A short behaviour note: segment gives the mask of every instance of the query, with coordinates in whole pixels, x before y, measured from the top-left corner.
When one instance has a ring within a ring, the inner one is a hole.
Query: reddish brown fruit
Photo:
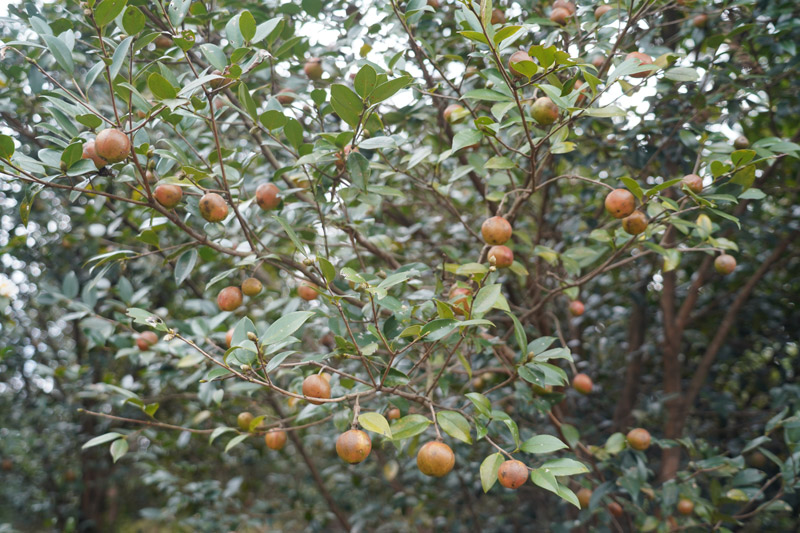
[[[585,309],[584,304],[578,300],[574,300],[569,303],[568,309],[571,315],[576,317],[580,316],[584,313]]]
[[[170,48],[173,44],[173,40],[169,36],[161,34],[154,41],[155,46],[159,49],[163,49]]]
[[[316,286],[309,283],[303,283],[298,286],[297,291],[298,295],[303,299],[307,301],[315,300],[319,296],[316,290]]]
[[[716,258],[714,262],[714,266],[717,272],[723,275],[727,275],[731,273],[735,270],[737,264],[735,258],[729,254],[723,253]]]
[[[220,291],[217,298],[217,303],[221,311],[233,311],[242,305],[243,299],[242,293],[239,287],[229,286]]]
[[[109,163],[116,163],[124,160],[131,154],[131,144],[129,138],[120,130],[110,128],[101,131],[96,137],[94,146],[96,154],[101,158]]]
[[[504,244],[510,239],[512,232],[511,224],[504,218],[499,216],[495,216],[485,220],[481,227],[481,233],[486,243],[492,245],[500,245]]]
[[[97,155],[95,147],[95,140],[91,140],[83,143],[82,159],[91,159],[94,163],[97,169],[103,168],[107,163],[104,159]]]
[[[252,297],[258,294],[262,291],[263,286],[260,280],[256,278],[251,277],[246,279],[242,284],[241,289],[244,295]]]
[[[605,63],[606,59],[602,54],[597,54],[592,58],[591,63],[599,71]]]
[[[281,450],[285,446],[287,439],[287,435],[286,431],[278,429],[271,429],[267,431],[264,437],[266,446],[270,449],[275,450]]]
[[[629,53],[626,57],[626,60],[633,58],[638,59],[641,65],[652,65],[653,61],[652,57],[646,54],[637,51]],[[649,76],[653,71],[645,71],[632,74],[631,73],[631,77],[640,78],[645,78]]]
[[[440,5],[439,0],[427,0],[427,4],[435,9],[439,9]]]
[[[316,401],[309,398],[328,399],[331,397],[331,389],[327,380],[319,375],[314,374],[305,378],[302,385],[302,392],[311,404],[319,405],[326,402]]]
[[[625,436],[630,447],[636,450],[643,451],[650,447],[651,437],[648,431],[642,428],[634,428]]]
[[[154,332],[150,331],[146,331],[141,333],[140,333],[136,340],[136,344],[139,349],[143,351],[149,350],[151,346],[155,345],[159,341],[158,336]]]
[[[705,27],[708,21],[708,16],[705,14],[699,14],[692,18],[692,25],[697,28],[701,28]]]
[[[555,8],[551,11],[550,20],[559,25],[565,25],[571,15],[567,9],[561,8]]]
[[[690,190],[696,194],[700,194],[703,189],[703,179],[699,175],[695,174],[690,174],[682,177],[682,184]]]
[[[598,20],[605,14],[612,10],[612,6],[606,4],[598,6],[595,10],[594,15],[596,20]]]
[[[313,57],[308,59],[304,66],[304,71],[307,77],[312,80],[320,80],[322,76],[324,71],[322,66],[321,59],[316,57]]]
[[[734,141],[734,148],[738,150],[746,149],[750,146],[750,142],[748,138],[745,136],[738,136]]]
[[[2,469],[5,471],[11,471],[13,468],[14,464],[12,460],[8,458],[4,458],[2,462]]]
[[[242,431],[249,431],[250,425],[254,418],[254,416],[249,412],[241,412],[237,417],[237,424]]]
[[[498,479],[501,485],[507,488],[515,490],[524,484],[528,477],[528,469],[526,465],[520,461],[516,460],[507,460],[502,463],[499,468],[497,473]]]
[[[279,195],[281,190],[273,183],[263,183],[257,187],[255,196],[258,206],[263,210],[271,210],[276,208],[280,205],[281,199]]]
[[[443,112],[443,118],[449,123],[453,124],[461,122],[464,120],[465,116],[461,116],[460,112],[464,110],[463,106],[456,104],[451,104],[446,107]],[[456,116],[453,115],[456,114]]]
[[[509,69],[515,77],[521,77],[525,76],[523,73],[515,69],[514,64],[525,61],[533,61],[529,54],[526,51],[518,50],[512,54],[509,58],[509,64],[508,62]]]
[[[552,7],[555,9],[558,8],[565,9],[570,15],[574,15],[577,9],[575,4],[571,1],[567,0],[555,0]]]
[[[387,420],[391,421],[399,419],[401,417],[401,413],[399,409],[397,408],[392,408],[387,411],[387,415],[386,416]]]
[[[504,13],[501,9],[496,8],[492,10],[491,24],[503,24],[507,21]]]
[[[694,504],[690,499],[683,498],[678,501],[677,508],[678,512],[683,515],[691,515],[694,509]]]
[[[356,429],[352,429],[343,433],[337,438],[336,445],[336,451],[340,458],[346,462],[352,464],[356,464],[361,462],[366,459],[370,452],[372,447],[370,439],[366,432]]]
[[[417,457],[417,465],[419,470],[425,475],[435,477],[442,477],[451,471],[455,463],[455,456],[452,450],[447,444],[437,441],[431,441],[422,446],[418,452]]]
[[[638,235],[642,233],[647,229],[648,225],[647,217],[643,212],[636,210],[630,215],[622,220],[622,226],[624,231],[631,235]]]
[[[280,90],[276,96],[278,102],[283,105],[288,105],[294,102],[295,99],[293,95],[293,90],[286,88]]]
[[[581,509],[585,509],[588,508],[590,503],[592,494],[592,490],[584,487],[579,490],[576,495],[580,505]]]
[[[635,208],[635,200],[632,193],[625,189],[615,189],[606,196],[605,201],[605,209],[615,218],[624,218],[632,214]]]
[[[233,338],[234,328],[230,328],[226,333],[225,337],[227,348],[230,348],[232,344]]]
[[[163,184],[156,187],[154,193],[155,198],[164,208],[171,209],[179,204],[182,198],[182,187],[172,184]]]
[[[619,518],[623,516],[624,511],[621,505],[615,502],[611,502],[608,506],[609,511],[615,518]]]
[[[453,286],[449,293],[449,298],[454,307],[455,314],[464,315],[469,314],[470,306],[470,301],[469,299],[472,293],[470,289],[462,287]]]
[[[224,199],[218,193],[206,193],[200,200],[198,206],[201,216],[206,220],[210,222],[221,222],[228,216],[228,206]]]
[[[591,379],[587,374],[583,373],[579,373],[574,376],[573,381],[573,388],[577,391],[582,394],[587,394],[591,393],[593,387],[593,383]]]
[[[540,97],[535,100],[531,108],[531,115],[540,125],[550,125],[557,121],[559,117],[559,109],[553,101],[548,97]]]
[[[512,250],[506,246],[501,245],[497,246],[492,246],[488,253],[489,262],[498,268],[505,268],[511,266],[514,259]]]

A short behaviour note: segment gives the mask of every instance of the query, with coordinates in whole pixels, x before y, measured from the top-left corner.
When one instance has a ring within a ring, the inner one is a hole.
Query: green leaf
[[[317,256],[317,260],[323,275],[328,283],[331,283],[335,279],[336,273],[335,267],[332,264],[327,258],[321,256]]]
[[[111,80],[115,79],[123,67],[129,50],[133,41],[133,37],[129,36],[119,44],[114,52],[112,59],[112,63],[109,69]]]
[[[564,485],[559,483],[557,493],[561,498],[575,506],[576,508],[581,509],[579,501],[577,497],[573,491]]]
[[[140,32],[145,27],[145,16],[138,7],[132,6],[128,6],[125,10],[122,20],[123,28],[127,34],[134,35]]]
[[[410,84],[412,80],[410,77],[400,77],[386,82],[377,86],[371,94],[369,99],[371,104],[376,104],[389,98],[402,89]]]
[[[481,482],[484,492],[487,493],[497,481],[499,468],[504,461],[504,456],[498,452],[486,457],[480,466],[480,474]]]
[[[221,72],[224,70],[228,63],[228,58],[222,48],[214,44],[208,43],[200,44],[200,50],[211,65]]]
[[[531,470],[531,479],[534,484],[553,493],[558,494],[558,483],[554,475],[550,472],[543,468]]]
[[[527,337],[523,326],[517,317],[511,312],[507,312],[507,315],[511,318],[514,325],[514,329],[515,337],[517,341],[520,351],[523,357],[525,356],[527,349]]]
[[[392,439],[392,431],[385,417],[379,413],[375,412],[368,412],[358,415],[358,421],[361,426],[368,431],[380,434],[388,438]]]
[[[280,342],[286,339],[296,331],[309,319],[315,314],[314,312],[302,311],[296,311],[283,316],[270,325],[264,334],[259,340],[261,344],[266,346]]]
[[[331,104],[334,109],[341,119],[353,128],[357,126],[360,117],[364,109],[363,103],[357,94],[344,85],[334,83],[331,87]]]
[[[587,467],[578,461],[568,458],[562,458],[549,461],[545,463],[541,466],[541,469],[557,477],[564,476],[568,476],[585,473],[589,471]]]
[[[215,439],[221,435],[228,432],[235,432],[235,429],[230,427],[221,426],[214,429],[211,434],[209,438],[209,444],[212,444]]]
[[[165,77],[158,73],[151,73],[147,80],[148,86],[155,97],[161,100],[173,99],[177,97],[177,89],[171,85],[171,84]]]
[[[546,454],[566,448],[568,446],[559,439],[550,435],[537,435],[523,442],[520,448],[523,452],[535,454]]]
[[[493,284],[482,287],[476,296],[472,304],[472,313],[473,315],[486,313],[485,312],[492,308],[500,295],[502,284]]]
[[[742,150],[738,150],[734,151],[731,155],[731,160],[735,167],[739,167],[745,165],[751,161],[755,157],[756,153],[755,150],[746,149]]]
[[[110,432],[94,438],[93,438],[87,442],[82,446],[82,449],[86,449],[118,439],[124,436],[120,433],[114,432]]]
[[[399,441],[413,437],[424,432],[431,423],[429,419],[422,415],[418,414],[411,414],[396,420],[391,427],[392,440]]]
[[[693,82],[699,80],[699,74],[695,69],[686,67],[674,67],[666,70],[664,74],[666,78],[676,81]]]
[[[294,118],[289,118],[284,127],[284,133],[291,144],[297,149],[303,144],[303,126]]]
[[[243,435],[238,435],[232,438],[228,443],[225,448],[225,453],[229,452],[231,449],[239,444],[249,437],[249,434],[241,434]]]
[[[484,166],[485,169],[509,169],[517,167],[508,157],[502,156],[494,156],[488,160]]]
[[[110,455],[111,453],[113,463],[117,463],[118,459],[125,455],[129,449],[129,445],[127,439],[119,439],[111,443],[110,449]]]
[[[127,0],[103,0],[94,10],[94,19],[96,24],[101,28],[105,26],[115,19],[120,14],[127,4]]]
[[[358,72],[354,80],[354,87],[358,95],[365,99],[367,99],[376,86],[377,80],[377,74],[372,66],[365,64]]]
[[[470,427],[469,423],[465,417],[459,413],[454,411],[439,411],[437,414],[437,420],[439,427],[449,435],[468,444],[472,444],[472,438],[470,432]]]
[[[198,254],[197,249],[193,248],[188,250],[181,255],[176,262],[174,273],[176,283],[179,287],[191,273],[197,261]]]
[[[369,162],[362,154],[356,151],[351,151],[348,157],[346,165],[354,184],[358,185],[361,189],[365,191],[367,190],[371,173]]]
[[[258,120],[257,109],[256,103],[252,97],[248,88],[245,83],[240,83],[237,91],[237,95],[252,119],[254,121]],[[297,148],[299,144],[291,143]],[[302,133],[300,137],[302,138]]]
[[[489,89],[475,89],[468,92],[462,96],[462,99],[472,99],[485,101],[504,102],[513,102],[513,98],[511,96]]]
[[[482,393],[472,392],[465,395],[473,404],[478,412],[488,417],[491,415],[491,405],[489,399],[484,396]]]
[[[628,190],[641,202],[643,195],[642,189],[636,181],[628,177],[619,178],[625,185]]]
[[[15,151],[15,144],[13,138],[7,135],[0,134],[0,158],[8,160],[12,157]]]
[[[289,223],[284,218],[277,215],[273,215],[273,218],[279,222],[297,249],[299,251],[305,256],[307,256],[305,249],[300,242],[296,234]]]
[[[171,0],[168,4],[168,16],[173,26],[179,26],[190,9],[192,0]]]
[[[68,299],[74,299],[78,295],[79,291],[79,283],[76,275],[74,271],[70,271],[65,277],[62,283],[62,294]]]
[[[242,35],[247,42],[251,41],[254,37],[256,33],[256,22],[252,14],[247,10],[245,10],[240,13],[239,20],[239,28]]]
[[[65,70],[70,75],[74,74],[74,64],[71,51],[61,39],[52,35],[41,35],[47,46],[61,68]]]

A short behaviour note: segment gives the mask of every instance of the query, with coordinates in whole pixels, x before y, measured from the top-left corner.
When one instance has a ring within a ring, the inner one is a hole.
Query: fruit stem
[[[359,395],[357,395],[355,399],[355,403],[353,413],[354,411],[353,419],[351,423],[351,429],[355,429],[357,425],[357,421],[360,413]]]
[[[443,441],[437,421],[436,414],[434,409],[433,402],[429,399],[428,403],[432,417],[433,422],[435,430],[437,435],[437,440],[439,441]]]

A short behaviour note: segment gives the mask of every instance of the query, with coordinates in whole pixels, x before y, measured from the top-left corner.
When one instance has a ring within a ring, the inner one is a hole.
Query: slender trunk
[[[617,432],[631,426],[632,420],[631,413],[636,403],[642,369],[642,347],[644,343],[647,327],[647,309],[646,302],[647,280],[643,280],[639,284],[638,290],[633,294],[630,319],[628,330],[628,358],[623,388],[617,403],[613,420],[613,427]]]

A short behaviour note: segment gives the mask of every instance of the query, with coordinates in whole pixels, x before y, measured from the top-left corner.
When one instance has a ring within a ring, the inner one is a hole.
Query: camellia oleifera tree
[[[786,529],[796,527],[800,426],[796,372],[797,218],[800,19],[794,1],[568,2],[364,1],[240,2],[102,0],[15,5],[4,21],[0,97],[4,267],[3,318],[3,406],[36,412],[35,425],[23,413],[4,415],[3,457],[26,457],[29,472],[79,460],[78,473],[39,476],[47,486],[29,497],[49,502],[16,523],[109,531],[123,515],[190,531],[282,527],[288,530],[598,530],[631,531]],[[65,435],[79,431],[80,441],[44,449],[47,417],[60,418]]]

